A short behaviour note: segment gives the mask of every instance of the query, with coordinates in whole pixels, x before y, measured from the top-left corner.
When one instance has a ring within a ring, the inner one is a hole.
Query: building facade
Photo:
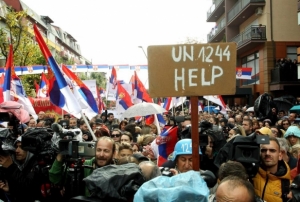
[[[223,96],[230,105],[237,103],[242,105],[247,104],[252,105],[254,100],[261,94],[266,92],[271,94],[275,97],[286,96],[291,96],[296,97],[300,96],[300,91],[298,90],[300,86],[300,72],[298,76],[297,50],[300,45],[300,27],[298,23],[297,11],[299,2],[296,0],[286,1],[280,0],[213,0],[212,5],[207,13],[207,22],[216,22],[216,25],[207,36],[208,43],[236,42],[237,46],[237,58],[236,63],[237,67],[251,67],[252,71],[251,80],[237,80],[236,84],[236,95],[232,96]]]
[[[26,11],[28,15],[27,20],[29,32],[33,34],[33,23],[37,24],[37,25],[47,44],[53,56],[58,54],[66,61],[70,60],[74,61],[74,64],[90,64],[90,61],[88,60],[82,55],[80,47],[75,38],[69,33],[65,31],[61,28],[52,24],[53,20],[48,16],[40,16],[23,2],[19,0],[0,0],[0,17],[5,18],[7,11],[8,7],[10,7],[16,11]],[[1,21],[0,26],[5,28],[5,21]],[[5,66],[2,63],[1,66]]]

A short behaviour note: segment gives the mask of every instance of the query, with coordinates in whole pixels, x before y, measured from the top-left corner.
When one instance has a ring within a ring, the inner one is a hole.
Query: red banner
[[[37,114],[41,111],[43,111],[50,116],[61,117],[63,112],[63,114],[67,114],[67,112],[63,111],[62,113],[62,109],[56,106],[51,103],[49,97],[43,98],[35,98],[29,97],[29,98],[36,113]]]

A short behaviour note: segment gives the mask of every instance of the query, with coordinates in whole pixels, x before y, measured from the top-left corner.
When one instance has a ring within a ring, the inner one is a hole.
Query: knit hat
[[[300,128],[297,126],[291,125],[293,126],[289,126],[285,134],[284,133],[284,138],[286,138],[290,136],[295,136],[299,138],[300,138]]]

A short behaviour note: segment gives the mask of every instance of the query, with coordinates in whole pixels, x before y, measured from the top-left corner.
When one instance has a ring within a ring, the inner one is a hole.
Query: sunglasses
[[[114,138],[115,137],[120,137],[120,134],[112,134],[110,137]]]
[[[270,151],[272,153],[274,153],[278,150],[274,149],[261,149],[261,153],[267,153],[265,152]]]

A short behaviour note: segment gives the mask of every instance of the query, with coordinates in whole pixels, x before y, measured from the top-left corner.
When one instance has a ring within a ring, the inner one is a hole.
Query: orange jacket
[[[256,194],[264,200],[268,202],[282,202],[282,196],[281,179],[286,179],[291,180],[290,171],[290,169],[288,165],[282,160],[278,162],[278,171],[274,174],[273,174],[268,171],[267,171],[260,167],[258,172],[254,178],[253,179],[253,183],[255,191]]]

